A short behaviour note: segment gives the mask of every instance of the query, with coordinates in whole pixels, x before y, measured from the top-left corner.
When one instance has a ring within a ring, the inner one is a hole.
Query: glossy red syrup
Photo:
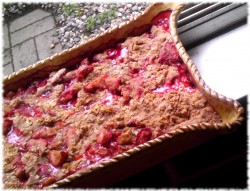
[[[16,112],[23,116],[28,117],[41,117],[42,115],[42,113],[37,106],[26,104],[22,104],[18,106],[16,110]]]
[[[123,47],[122,49],[121,45],[119,45],[114,49],[109,49],[107,52],[107,57],[105,58],[115,60],[119,57],[121,58],[125,58],[127,54],[128,50],[127,47]]]
[[[172,12],[171,10],[167,10],[165,11],[164,11],[160,13],[152,19],[151,23],[154,25],[162,27],[165,31],[169,31],[169,22],[170,16]]]

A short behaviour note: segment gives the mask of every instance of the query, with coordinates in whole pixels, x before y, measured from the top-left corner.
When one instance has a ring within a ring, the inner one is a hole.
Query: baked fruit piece
[[[179,127],[185,125],[204,122],[222,122],[220,117],[196,87],[186,67],[180,58],[169,30],[169,19],[171,12],[170,10],[161,13],[152,20],[152,26],[149,31],[139,36],[130,37],[116,47],[83,59],[75,68],[63,68],[57,71],[51,72],[47,78],[34,80],[26,87],[19,88],[16,92],[5,92],[4,99],[4,119],[3,123],[4,145],[4,184],[6,188],[43,188],[78,171],[98,162],[106,160],[134,147]]]

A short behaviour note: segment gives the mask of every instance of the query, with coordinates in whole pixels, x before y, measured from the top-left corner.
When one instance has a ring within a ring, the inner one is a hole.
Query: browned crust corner
[[[240,125],[244,119],[243,115],[244,113],[244,109],[237,101],[227,97],[211,89],[205,82],[201,77],[199,72],[196,66],[186,51],[181,41],[177,32],[177,23],[179,14],[185,6],[184,4],[180,4],[174,10],[171,16],[170,21],[170,33],[172,34],[175,44],[180,56],[187,67],[190,73],[191,73],[196,84],[202,93],[206,96],[210,103],[220,114],[222,118],[223,122],[214,124],[212,123],[193,124],[193,125],[182,127],[186,132],[189,127],[190,130],[201,129],[218,129],[216,130],[225,129],[230,129],[235,126]],[[230,113],[227,113],[226,109],[234,111]]]

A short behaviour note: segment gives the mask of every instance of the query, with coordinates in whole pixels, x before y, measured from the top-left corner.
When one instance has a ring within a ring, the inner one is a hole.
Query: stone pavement
[[[23,68],[33,64],[40,60],[42,60],[58,52],[62,51],[62,48],[57,38],[53,36],[56,31],[56,24],[54,16],[50,13],[42,10],[43,9],[37,9],[4,25],[3,23],[3,72],[4,76],[8,75]],[[51,46],[52,42],[55,46]]]

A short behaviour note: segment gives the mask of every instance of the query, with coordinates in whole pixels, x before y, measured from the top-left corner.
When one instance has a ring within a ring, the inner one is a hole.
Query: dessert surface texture
[[[4,142],[4,187],[9,188],[42,188],[49,185],[93,164],[111,158],[145,142],[184,125],[205,122],[220,123],[221,119],[205,98],[196,87],[177,51],[169,30],[169,17],[172,11],[165,11],[153,19],[151,29],[139,36],[129,37],[115,47],[85,58],[76,67],[64,68],[52,72],[45,78],[32,81],[25,87],[20,87],[16,92],[10,91],[4,93],[4,122],[3,126]]]

